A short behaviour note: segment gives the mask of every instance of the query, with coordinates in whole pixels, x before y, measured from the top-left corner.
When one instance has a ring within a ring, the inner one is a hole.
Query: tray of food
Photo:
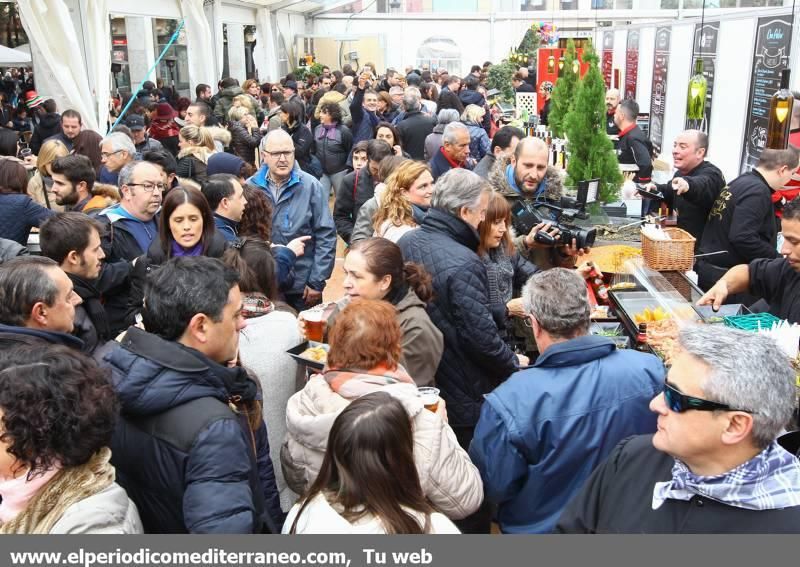
[[[327,357],[329,349],[328,344],[311,341],[306,341],[289,350],[286,352],[301,364],[309,368],[320,371],[323,369],[327,361]]]
[[[617,322],[592,322],[590,325],[589,331],[591,335],[602,336],[611,339],[618,348],[630,348],[630,339],[625,333],[623,325]]]

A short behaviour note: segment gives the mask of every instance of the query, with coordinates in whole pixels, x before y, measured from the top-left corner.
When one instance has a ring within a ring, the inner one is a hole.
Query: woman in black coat
[[[320,106],[320,123],[314,131],[315,147],[315,154],[321,165],[323,173],[321,181],[328,192],[336,192],[342,180],[348,171],[347,158],[350,153],[353,143],[353,137],[349,128],[341,124],[342,116],[341,108],[338,103],[326,102]]]
[[[312,175],[318,179],[323,173],[312,165],[312,156],[314,148],[314,140],[311,131],[302,123],[302,119],[304,111],[300,104],[296,102],[289,101],[283,103],[280,107],[280,115],[283,130],[290,134],[294,143],[295,149],[295,159],[302,170]]]

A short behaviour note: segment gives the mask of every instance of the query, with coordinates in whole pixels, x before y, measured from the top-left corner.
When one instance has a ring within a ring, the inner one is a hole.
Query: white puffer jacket
[[[403,383],[385,386],[381,389],[402,401],[412,420],[415,462],[423,491],[433,505],[451,519],[462,519],[477,510],[483,499],[483,486],[479,473],[466,452],[459,445],[452,429],[437,415],[425,409],[414,385]],[[304,494],[319,472],[327,445],[328,435],[335,418],[351,402],[333,391],[322,376],[314,375],[303,389],[291,397],[287,407],[287,437],[281,451],[281,462],[286,483],[298,494]]]

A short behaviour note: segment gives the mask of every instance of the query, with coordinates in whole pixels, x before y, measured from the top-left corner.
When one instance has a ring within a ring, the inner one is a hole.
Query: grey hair
[[[122,167],[118,175],[118,187],[121,188],[125,185],[130,185],[133,181],[134,174],[136,167],[140,164],[145,162],[139,161],[131,161]]]
[[[121,132],[112,132],[102,139],[100,144],[101,146],[107,142],[111,144],[112,151],[126,151],[131,158],[136,154],[136,149],[134,143],[128,135]]]
[[[406,89],[402,101],[403,107],[406,112],[412,112],[421,109],[420,96],[409,89]]]
[[[291,136],[285,131],[281,129],[276,129],[267,133],[267,135],[263,137],[259,146],[260,151],[264,151],[270,139],[287,139],[292,140]]]
[[[796,402],[795,374],[787,357],[774,340],[766,336],[719,326],[706,326],[696,325],[683,328],[679,336],[679,346],[687,353],[707,365],[709,369],[700,385],[706,398],[736,408],[752,412],[753,424],[752,435],[754,444],[762,448],[774,441],[791,420]]]
[[[38,302],[42,302],[49,306],[54,305],[58,292],[57,286],[46,270],[60,267],[54,260],[41,256],[23,256],[14,258],[5,262],[0,265],[0,323],[13,326],[24,326],[26,321],[30,318],[33,306]]]
[[[446,125],[452,122],[457,122],[460,118],[458,110],[449,108],[447,109],[443,109],[438,112],[437,119],[437,125]]]
[[[466,132],[469,136],[469,130],[467,126],[459,122],[454,121],[447,124],[444,129],[442,139],[443,143],[454,143],[456,140],[456,134],[459,132]]]
[[[586,294],[585,282],[575,271],[563,268],[554,268],[534,274],[521,291],[525,311],[533,316],[544,331],[555,338],[570,338],[587,333],[589,323],[590,309]]]
[[[473,210],[478,206],[482,193],[491,189],[487,181],[473,172],[462,168],[456,168],[447,172],[437,180],[431,200],[431,207],[443,210],[459,218],[462,208]]]

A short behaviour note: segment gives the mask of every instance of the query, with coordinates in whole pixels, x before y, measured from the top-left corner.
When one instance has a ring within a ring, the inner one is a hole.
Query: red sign
[[[120,39],[112,39],[112,45],[115,46],[126,46],[127,44],[127,38],[122,38]]]
[[[636,100],[637,79],[638,69],[638,55],[640,32],[637,30],[628,31],[626,51],[626,66],[624,94],[623,99]]]
[[[603,37],[602,64],[602,71],[605,83],[607,89],[612,87],[613,50],[614,38],[614,32],[604,32]]]

